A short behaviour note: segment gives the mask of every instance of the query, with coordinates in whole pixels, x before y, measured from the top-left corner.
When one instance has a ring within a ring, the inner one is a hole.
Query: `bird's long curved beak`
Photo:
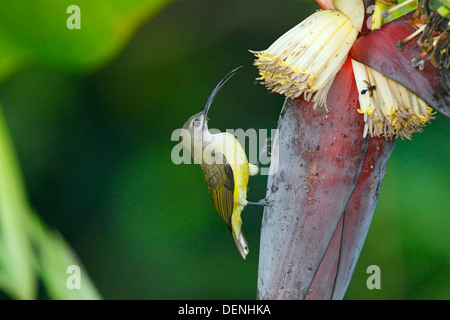
[[[201,111],[205,117],[206,118],[208,112],[213,101],[218,93],[225,84],[235,73],[235,72],[242,67],[242,65],[238,67],[229,72],[216,86],[209,96],[205,105],[202,111]]]

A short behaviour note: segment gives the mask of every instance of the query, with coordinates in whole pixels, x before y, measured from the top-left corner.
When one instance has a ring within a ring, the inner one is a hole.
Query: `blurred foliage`
[[[263,0],[228,1],[180,0],[169,5],[148,21],[151,1],[127,1],[134,7],[147,8],[147,15],[137,9],[114,8],[115,15],[130,13],[130,29],[142,26],[118,56],[131,31],[115,46],[117,39],[109,39],[106,32],[119,32],[119,26],[102,29],[94,23],[88,33],[88,16],[94,1],[79,1],[81,10],[81,30],[65,29],[66,9],[69,3],[63,5],[63,31],[74,35],[80,31],[92,38],[87,46],[80,44],[69,53],[59,52],[59,59],[41,50],[33,65],[9,77],[0,87],[0,96],[11,135],[17,151],[31,205],[51,228],[59,231],[74,249],[103,297],[110,299],[254,299],[256,294],[259,236],[262,208],[249,206],[243,211],[244,229],[251,250],[247,260],[242,260],[228,231],[214,210],[199,166],[172,164],[170,154],[177,142],[170,139],[173,130],[180,127],[189,116],[200,111],[210,92],[223,75],[236,66],[245,65],[220,93],[210,111],[210,126],[216,128],[275,129],[283,98],[269,93],[254,80],[257,75],[249,49],[260,51],[319,7],[312,1],[281,0],[276,2]],[[348,299],[448,299],[450,290],[448,271],[450,265],[449,240],[448,160],[450,155],[448,120],[438,115],[435,121],[411,141],[399,141],[389,164],[373,223],[347,295]],[[248,197],[252,202],[261,199],[266,193],[266,176],[257,176],[250,180]],[[368,290],[366,268],[373,263],[381,267],[381,290]],[[55,44],[49,39],[39,44],[40,31],[13,26],[18,40],[34,34],[35,50]],[[99,48],[97,52],[84,56],[83,48]],[[100,67],[93,74],[72,73]],[[46,299],[49,295],[39,288],[39,297]],[[95,1],[115,6],[118,1]],[[106,18],[102,14],[93,15],[99,22]],[[0,56],[0,65],[8,64],[6,58]],[[0,21],[0,30],[4,31],[3,15]],[[58,246],[58,242],[49,241],[47,245]],[[136,11],[143,15],[131,18]],[[14,33],[5,32],[9,40]]]
[[[83,286],[78,290],[71,290],[67,287],[66,282],[69,276],[67,272],[68,266],[74,265],[81,266],[80,262],[62,237],[47,229],[29,207],[22,180],[10,139],[6,129],[2,115],[0,114],[0,228],[0,288],[11,297],[19,299],[32,299],[36,297],[37,289],[37,273],[42,276],[43,283],[51,297],[55,299],[96,299],[100,297],[83,268]]]
[[[18,69],[33,64],[56,67],[69,71],[76,72],[88,71],[101,66],[110,61],[118,52],[139,26],[152,15],[171,0],[98,0],[94,1],[86,0],[22,0],[19,4],[13,1],[0,0],[0,32],[2,36],[0,40],[0,80]],[[71,14],[67,13],[69,5],[76,5],[80,8],[82,29],[76,30],[69,30],[66,26],[66,22]]]
[[[18,167],[16,162],[11,143],[2,114],[0,112],[0,220],[0,288],[2,288],[13,296],[24,299],[29,299],[33,297],[36,285],[34,277],[32,249],[26,231],[26,226],[28,208]]]
[[[143,19],[169,1],[165,0],[151,1],[79,1],[76,19],[81,20],[79,6],[83,6],[83,29],[79,21],[76,33],[67,25],[75,12],[71,10],[73,1],[25,1],[21,5],[1,0],[2,10],[0,14],[0,30],[2,37],[0,44],[0,81],[18,69],[29,65],[52,66],[63,70],[79,72],[99,67],[115,55]],[[37,274],[40,275],[50,297],[57,299],[96,299],[100,297],[83,269],[83,286],[78,290],[70,290],[66,284],[68,266],[75,265],[80,267],[80,263],[62,237],[48,230],[32,212],[29,206],[21,175],[0,107],[0,288],[13,298],[31,299],[36,296]]]

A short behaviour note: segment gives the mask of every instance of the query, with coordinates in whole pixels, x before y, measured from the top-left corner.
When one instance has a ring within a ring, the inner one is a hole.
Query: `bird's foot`
[[[266,206],[270,206],[272,202],[273,201],[271,201],[266,198],[264,199],[262,199],[257,202],[253,202],[247,201],[247,204],[250,205],[256,205],[265,207]]]

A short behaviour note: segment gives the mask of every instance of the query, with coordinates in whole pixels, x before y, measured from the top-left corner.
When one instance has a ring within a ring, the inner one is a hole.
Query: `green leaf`
[[[22,179],[7,129],[2,115],[0,105],[0,288],[13,298],[22,299],[32,299],[36,297],[37,271],[39,273],[50,297],[54,299],[100,299],[101,297],[92,283],[85,269],[61,235],[47,229],[30,208],[27,200]],[[71,275],[67,271],[69,266],[75,266],[79,267],[81,288],[70,288],[67,283]]]
[[[101,299],[100,295],[90,279],[86,270],[70,247],[59,233],[49,230],[41,222],[36,215],[30,213],[27,228],[37,249],[38,269],[49,297],[53,299],[66,300],[94,300]],[[72,276],[76,278],[79,287],[71,287],[70,284]],[[74,266],[78,269],[74,272],[70,271],[70,266]]]
[[[10,138],[2,114],[0,105],[0,259],[0,266],[1,284],[6,292],[13,297],[20,299],[31,299],[35,297],[36,285],[36,279],[33,267],[32,249],[27,237],[24,223],[28,209],[24,188],[23,186],[21,174],[16,161]]]
[[[172,0],[77,0],[24,0],[19,3],[6,0],[0,0],[0,82],[17,70],[34,64],[49,66],[71,72],[82,72],[91,71],[102,66],[115,57],[142,23]],[[29,206],[21,173],[1,110],[0,104],[0,288],[13,298],[22,299],[32,299],[36,297],[37,277],[38,271],[50,297],[56,299],[100,299],[99,294],[76,256],[62,236],[46,228]],[[77,266],[80,273],[81,288],[71,288],[67,281],[71,277],[68,266]],[[77,28],[70,28],[75,21]]]
[[[72,72],[89,71],[106,63],[116,56],[139,26],[171,0],[77,0],[23,0],[19,3],[15,1],[0,0],[0,48],[0,81],[17,69],[34,63],[48,65]],[[68,29],[67,20],[73,18],[74,12],[66,10],[72,5],[76,5],[80,10],[80,29]]]

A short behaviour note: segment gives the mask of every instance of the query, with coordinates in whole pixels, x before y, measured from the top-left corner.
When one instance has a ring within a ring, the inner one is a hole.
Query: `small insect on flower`
[[[411,139],[412,134],[416,132],[423,132],[422,128],[434,118],[434,111],[425,102],[412,92],[405,87],[381,74],[375,70],[352,59],[352,64],[358,89],[360,93],[359,97],[360,107],[357,111],[364,116],[365,127],[363,137],[370,135],[371,137],[384,136],[388,141],[398,137],[402,138]],[[363,82],[366,87],[363,87]]]
[[[363,80],[364,82],[365,84],[366,82],[367,88],[360,91],[361,94],[366,94],[364,93],[369,92],[370,97],[374,96],[373,95],[373,90],[377,89],[375,85],[371,85],[367,80]]]

